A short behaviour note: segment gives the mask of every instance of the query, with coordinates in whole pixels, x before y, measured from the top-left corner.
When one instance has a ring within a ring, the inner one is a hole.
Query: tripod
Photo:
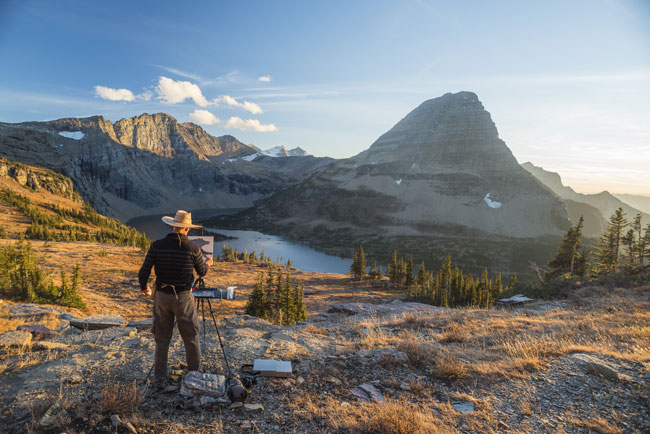
[[[211,297],[206,297],[196,296],[196,301],[197,313],[200,309],[203,322],[203,336],[205,341],[206,330],[205,305],[207,301],[207,309],[209,312],[216,330],[220,345],[223,355],[228,374],[228,377],[232,377],[231,371],[229,365],[225,349],[214,314],[212,307],[211,301]]]

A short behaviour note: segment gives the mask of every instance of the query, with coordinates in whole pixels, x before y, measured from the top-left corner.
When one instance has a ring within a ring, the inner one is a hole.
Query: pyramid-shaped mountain
[[[520,166],[507,146],[499,137],[495,124],[475,94],[470,91],[444,95],[424,102],[373,143],[370,148],[351,158],[337,161],[302,183],[257,203],[256,208],[244,214],[249,226],[268,228],[271,222],[286,234],[306,238],[308,233],[332,233],[346,228],[370,235],[422,235],[474,230],[490,235],[517,237],[535,237],[547,234],[560,234],[569,226],[567,213],[561,200]]]

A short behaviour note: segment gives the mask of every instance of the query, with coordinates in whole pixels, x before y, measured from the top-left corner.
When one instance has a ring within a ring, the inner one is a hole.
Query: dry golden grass
[[[8,310],[6,305],[2,305],[0,305],[0,334],[9,331],[16,330],[18,326],[29,324],[36,324],[44,326],[51,329],[54,329],[61,323],[57,316],[53,314],[31,317],[12,318]]]
[[[591,432],[602,434],[622,434],[623,430],[617,426],[613,425],[607,420],[601,417],[596,416],[590,418],[586,420],[582,420],[571,418],[568,420],[574,425],[586,428]]]
[[[355,403],[346,407],[342,407],[339,401],[329,398],[322,400],[314,394],[301,397],[290,404],[296,418],[313,422],[315,432],[321,421],[325,421],[328,431],[339,431],[363,434],[424,434],[453,433],[457,432],[454,426],[434,417],[432,413],[415,404],[405,401],[387,400],[385,404],[363,403]]]
[[[434,368],[432,370],[432,377],[444,380],[460,380],[468,376],[469,370],[466,364],[462,362],[456,357],[452,355],[439,355],[436,359]]]
[[[431,346],[431,344],[418,342],[410,339],[403,339],[398,345],[399,350],[405,353],[406,356],[410,365],[416,368],[423,368],[430,364],[434,355],[434,351]]]
[[[330,332],[324,328],[318,327],[312,324],[308,324],[303,330],[308,333],[321,335],[325,336],[330,334]]]
[[[112,382],[106,383],[101,392],[101,397],[97,404],[98,408],[100,412],[109,412],[113,414],[124,414],[128,415],[133,413],[138,404],[142,401],[142,395],[140,390],[137,386],[135,379],[132,383],[128,384],[114,383]]]

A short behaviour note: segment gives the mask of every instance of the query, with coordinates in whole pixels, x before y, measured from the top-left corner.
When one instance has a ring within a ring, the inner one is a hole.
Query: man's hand
[[[151,294],[151,290],[148,284],[146,288],[147,289],[141,290],[142,297],[143,296],[150,296]]]
[[[210,257],[210,258],[206,260],[205,264],[208,266],[212,266],[214,262],[213,257]]]

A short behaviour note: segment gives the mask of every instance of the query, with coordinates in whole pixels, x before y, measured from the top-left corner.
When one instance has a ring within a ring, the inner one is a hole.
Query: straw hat
[[[183,210],[178,210],[174,218],[166,216],[162,217],[162,221],[167,224],[171,226],[184,228],[187,227],[197,229],[203,227],[200,225],[196,225],[192,224],[192,220],[191,213]]]

